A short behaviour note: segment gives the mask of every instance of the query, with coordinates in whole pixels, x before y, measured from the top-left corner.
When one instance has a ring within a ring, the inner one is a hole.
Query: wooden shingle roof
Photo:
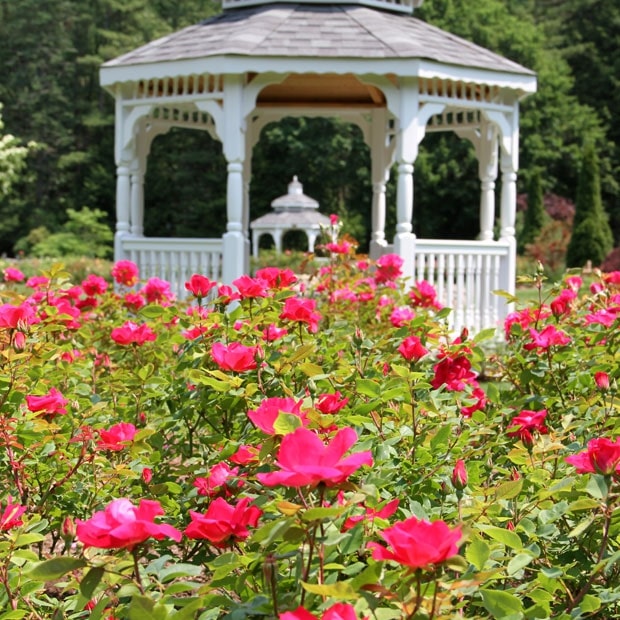
[[[379,59],[425,59],[449,65],[478,68],[506,73],[534,75],[531,70],[490,51],[408,15],[398,14],[357,5],[345,5],[273,4],[229,11],[154,41],[106,63],[103,67],[119,67],[222,56],[240,56],[268,58]]]

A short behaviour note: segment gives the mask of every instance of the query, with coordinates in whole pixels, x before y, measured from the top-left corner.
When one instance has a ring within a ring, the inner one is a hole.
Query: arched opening
[[[284,232],[282,240],[282,248],[283,252],[289,251],[291,250],[304,252],[308,251],[308,239],[306,233],[297,229],[291,229]]]
[[[321,117],[286,117],[265,127],[254,149],[252,167],[252,183],[250,189],[251,220],[270,212],[272,200],[287,192],[287,185],[295,174],[303,184],[304,193],[319,201],[319,211],[326,215],[337,213],[345,223],[345,230],[360,242],[360,251],[367,251],[370,236],[372,191],[370,175],[370,153],[359,127],[343,120]]]
[[[222,235],[226,227],[226,162],[223,156],[221,143],[210,136],[206,131],[172,128],[169,132],[154,139],[150,151],[145,179],[145,208],[144,227],[146,236],[161,237],[217,237]]]

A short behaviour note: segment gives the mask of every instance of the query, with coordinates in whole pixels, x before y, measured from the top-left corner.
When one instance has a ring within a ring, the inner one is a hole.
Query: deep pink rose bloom
[[[416,336],[406,337],[398,348],[398,350],[406,361],[415,362],[430,352],[422,344],[420,338]]]
[[[276,324],[272,323],[263,330],[262,334],[264,340],[268,342],[272,342],[281,338],[289,332],[286,328],[279,328]]]
[[[105,293],[108,287],[108,283],[103,277],[92,274],[89,274],[86,279],[82,282],[81,286],[83,290],[86,295],[91,296],[101,295]]]
[[[346,406],[349,401],[348,397],[343,398],[341,393],[338,390],[337,392],[320,394],[316,403],[316,407],[322,414],[336,414]]]
[[[107,430],[99,430],[100,439],[97,443],[97,448],[101,450],[120,451],[126,448],[128,444],[134,440],[137,430],[133,424],[122,422],[112,426]]]
[[[247,275],[244,275],[231,282],[238,290],[242,299],[263,298],[268,296],[267,284],[263,279],[253,278]]]
[[[33,276],[27,280],[26,285],[30,288],[37,289],[41,289],[45,288],[49,285],[50,281],[49,277],[43,276]]]
[[[206,477],[197,477],[194,481],[193,486],[197,488],[199,495],[204,496],[214,497],[222,492],[227,495],[231,493],[227,488],[229,481],[233,483],[233,479],[237,477],[239,473],[239,468],[235,467],[231,468],[226,462],[221,462],[211,467]]]
[[[255,276],[256,278],[265,282],[269,289],[282,289],[290,287],[293,284],[297,282],[297,277],[291,269],[282,269],[275,267],[266,267],[256,271]]]
[[[471,384],[477,375],[471,369],[471,361],[464,355],[457,355],[454,357],[446,356],[434,366],[435,375],[431,382],[432,387],[437,389],[444,384],[448,390],[455,391],[460,391],[464,390],[467,384]]]
[[[608,373],[601,371],[595,372],[594,379],[597,386],[600,390],[604,391],[609,390],[610,386],[610,379]]]
[[[160,279],[156,277],[151,277],[140,291],[144,296],[148,303],[157,303],[165,305],[174,300],[174,296],[171,291],[169,282]]]
[[[279,615],[279,620],[357,620],[357,616],[354,607],[350,604],[339,602],[327,609],[320,618],[312,614],[300,606],[296,610],[283,613]]]
[[[156,517],[165,514],[158,501],[141,499],[138,508],[133,505],[129,499],[122,498],[114,500],[105,507],[104,511],[97,512],[87,521],[76,520],[76,538],[86,546],[107,549],[125,548],[131,550],[137,545],[152,537],[160,540],[167,537],[180,542],[182,535],[180,531],[167,524],[158,524],[154,522]]]
[[[185,535],[193,539],[204,539],[208,540],[217,546],[222,547],[228,544],[246,539],[250,533],[247,527],[256,527],[262,512],[257,506],[250,506],[251,498],[242,498],[236,505],[229,504],[222,498],[215,499],[208,507],[206,513],[202,514],[194,511],[190,511],[191,522],[185,530]]]
[[[126,307],[133,312],[137,312],[141,308],[146,305],[146,301],[142,295],[138,293],[128,293],[124,296],[123,301]]]
[[[156,335],[152,329],[146,324],[142,324],[138,325],[131,321],[127,321],[120,327],[112,329],[111,336],[112,340],[120,345],[128,345],[133,344],[142,345],[148,341],[156,341]]]
[[[332,440],[326,446],[315,432],[302,427],[285,436],[282,440],[276,463],[280,467],[279,471],[257,474],[257,480],[268,487],[280,485],[293,487],[310,486],[315,487],[321,482],[328,486],[334,486],[343,482],[363,465],[372,465],[373,461],[370,451],[353,453],[346,457],[345,453],[353,446],[357,439],[354,429],[347,427],[339,430]]]
[[[596,311],[585,316],[584,319],[585,324],[589,325],[592,324],[598,324],[602,325],[606,328],[610,328],[618,318],[618,315],[614,312],[608,309],[601,309]]]
[[[21,282],[25,279],[25,275],[18,269],[13,267],[6,267],[3,273],[5,282]]]
[[[26,329],[29,325],[40,322],[40,320],[32,306],[27,303],[23,303],[17,306],[6,304],[0,306],[0,328],[15,329]]]
[[[609,272],[604,274],[603,278],[607,283],[616,285],[620,284],[620,271],[612,271],[614,272]]]
[[[524,347],[527,350],[537,349],[540,351],[549,349],[552,346],[563,346],[569,344],[571,340],[567,334],[561,330],[559,330],[553,325],[548,325],[540,332],[533,328],[529,329],[532,340],[532,342],[525,344]]]
[[[145,467],[142,471],[142,478],[144,482],[144,483],[148,485],[152,480],[153,472],[152,474],[152,469]]]
[[[236,452],[229,457],[230,462],[239,465],[249,465],[247,464],[258,462],[259,458],[260,446],[245,445],[241,445]]]
[[[334,254],[341,254],[345,255],[350,253],[350,252],[355,246],[351,243],[347,241],[342,241],[338,243],[332,242],[325,244],[325,248],[330,252]]]
[[[409,297],[414,306],[425,308],[441,309],[441,305],[437,299],[437,293],[434,287],[430,283],[425,280],[417,282],[413,289],[409,292]]]
[[[505,333],[507,339],[510,339],[513,324],[519,324],[524,330],[532,324],[547,318],[551,315],[551,311],[548,307],[544,306],[539,308],[533,308],[529,307],[519,311],[511,313],[506,317],[504,324]]]
[[[26,395],[27,408],[32,412],[36,412],[40,413],[47,418],[52,418],[58,415],[67,413],[66,405],[69,403],[56,388],[51,388],[47,394],[39,396],[33,395]]]
[[[545,419],[548,411],[544,409],[539,411],[524,410],[512,419],[506,430],[508,437],[518,437],[526,447],[530,448],[533,444],[533,433],[537,432],[540,434],[547,434],[548,430],[545,424]]]
[[[263,400],[257,409],[248,411],[247,414],[250,419],[260,430],[269,435],[274,435],[278,433],[274,428],[274,424],[281,412],[292,414],[300,418],[303,426],[307,426],[308,420],[305,412],[301,411],[302,402],[289,397],[284,398],[276,397],[272,397]]]
[[[256,359],[260,352],[259,347],[249,347],[237,342],[233,342],[228,345],[218,342],[212,344],[211,353],[212,357],[215,362],[222,370],[227,371],[243,372],[257,368],[257,361]]]
[[[393,326],[399,328],[406,324],[415,318],[415,314],[413,310],[407,306],[403,306],[401,307],[397,307],[392,310],[390,317],[390,321]]]
[[[207,296],[211,290],[217,286],[217,282],[211,280],[207,277],[199,274],[193,274],[189,281],[185,282],[185,289],[197,298],[201,299]]]
[[[383,283],[392,282],[402,275],[402,266],[404,262],[402,258],[395,254],[387,254],[380,257],[376,262],[376,271],[374,276],[375,282],[379,284]]]
[[[116,262],[112,268],[111,274],[116,283],[129,287],[133,286],[138,282],[139,276],[139,271],[137,266],[134,262],[127,260],[121,260]]]
[[[572,302],[576,299],[577,295],[576,291],[571,288],[561,290],[561,293],[553,300],[549,304],[552,312],[554,316],[559,317],[570,312]]]
[[[368,542],[368,547],[372,549],[372,558],[378,560],[392,560],[409,567],[416,568],[422,568],[441,563],[458,553],[458,544],[462,536],[460,526],[452,529],[443,521],[430,522],[411,517],[380,532],[381,537],[389,544],[387,548],[376,542]]]
[[[615,441],[605,438],[596,438],[589,441],[586,450],[566,458],[565,460],[576,468],[578,473],[596,473],[606,475],[610,475],[616,473],[620,474],[620,437]]]
[[[475,411],[483,410],[485,408],[488,401],[486,394],[483,389],[479,387],[477,381],[471,380],[470,385],[474,387],[471,396],[475,401],[470,405],[461,407],[461,415],[466,418],[470,418]]]
[[[451,475],[451,481],[456,490],[462,490],[466,487],[468,480],[468,476],[466,467],[463,459],[457,459]]]
[[[18,504],[14,504],[11,496],[8,496],[6,506],[2,512],[0,504],[0,531],[6,531],[14,527],[21,526],[23,522],[20,517],[26,512],[26,507],[22,506]]]
[[[318,324],[322,317],[315,311],[316,307],[316,300],[297,297],[290,297],[285,300],[284,309],[280,315],[280,319],[302,323],[306,323],[310,332],[315,334],[318,330]]]
[[[399,504],[400,499],[394,499],[377,509],[368,508],[364,514],[354,515],[346,519],[342,527],[342,531],[346,531],[353,528],[358,522],[367,521],[373,522],[376,518],[387,519],[395,513]]]

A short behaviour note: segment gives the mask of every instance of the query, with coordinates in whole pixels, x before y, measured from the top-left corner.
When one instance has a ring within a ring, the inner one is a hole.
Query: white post
[[[130,229],[132,235],[139,236],[144,236],[144,172],[139,160],[135,158],[131,168],[131,194],[130,203],[131,225]]]
[[[370,138],[372,193],[372,226],[370,246],[370,257],[375,260],[381,256],[386,245],[385,232],[386,208],[386,185],[389,175],[390,159],[388,155],[387,132],[387,111],[383,109],[374,109],[371,114],[371,134]]]
[[[126,258],[124,252],[122,244],[122,239],[130,233],[130,173],[129,162],[123,161],[117,167],[116,173],[117,177],[116,186],[116,229],[114,243],[114,260],[117,261]]]
[[[413,202],[414,198],[413,177],[414,168],[413,164],[417,156],[418,146],[424,134],[424,126],[420,127],[418,115],[419,111],[419,100],[417,82],[410,78],[402,78],[400,89],[400,107],[398,120],[399,124],[397,136],[396,153],[396,160],[398,168],[397,191],[397,218],[396,233],[394,239],[394,252],[403,259],[403,278],[413,279],[415,274],[415,236],[412,231]]]
[[[516,240],[515,236],[516,206],[516,200],[517,192],[516,185],[518,166],[518,145],[519,141],[518,120],[518,103],[515,103],[513,112],[505,115],[511,130],[506,131],[501,140],[501,155],[500,164],[502,179],[500,206],[500,240],[508,242],[509,246],[508,256],[501,266],[500,275],[500,286],[509,293],[514,295],[516,280]],[[513,309],[509,303],[504,309],[501,318]]]
[[[224,284],[230,284],[245,272],[246,262],[246,237],[243,226],[244,185],[243,180],[243,166],[245,151],[245,124],[242,116],[243,78],[238,75],[225,75],[224,80],[224,101],[223,105],[224,121],[224,129],[222,138],[224,154],[227,161],[227,225],[226,232],[223,236],[223,271],[222,276]]]
[[[479,166],[479,176],[481,184],[480,207],[480,228],[479,239],[484,241],[493,240],[494,236],[493,230],[495,215],[495,181],[497,177],[498,158],[497,129],[493,124],[484,122],[481,127],[478,152]]]

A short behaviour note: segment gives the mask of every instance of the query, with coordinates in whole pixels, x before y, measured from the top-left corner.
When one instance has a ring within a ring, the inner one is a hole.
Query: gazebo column
[[[283,230],[279,229],[274,229],[272,232],[276,254],[282,254],[282,248]]]
[[[405,279],[413,279],[415,274],[415,235],[412,230],[412,224],[414,193],[414,164],[418,151],[418,146],[424,135],[424,126],[419,126],[419,100],[417,84],[412,78],[402,78],[401,83],[398,120],[399,124],[396,148],[396,162],[398,171],[396,213],[397,217],[396,232],[394,239],[394,252],[400,256],[403,260],[402,274]]]
[[[486,123],[481,127],[478,151],[479,165],[479,176],[481,185],[480,204],[480,228],[479,239],[484,241],[493,240],[494,236],[495,204],[495,182],[497,177],[498,159],[497,131],[494,125]]]
[[[387,131],[387,109],[374,109],[371,114],[371,134],[370,141],[371,161],[372,199],[371,224],[372,228],[370,244],[370,257],[375,260],[382,255],[387,244],[385,236],[386,206],[386,184],[389,178],[390,158],[388,152],[386,129]]]
[[[246,265],[246,236],[243,225],[244,185],[243,177],[245,149],[244,132],[244,123],[241,110],[241,104],[243,97],[243,84],[241,76],[233,75],[226,75],[224,79],[224,103],[223,107],[224,127],[222,138],[224,154],[227,161],[227,224],[226,231],[223,237],[223,264],[222,279],[225,284],[230,284],[236,279],[244,274]]]
[[[319,235],[319,232],[314,230],[305,230],[308,242],[308,252],[313,254],[316,242],[316,241]]]
[[[510,127],[510,132],[502,130],[500,165],[501,173],[500,226],[500,241],[508,242],[509,248],[507,260],[502,264],[500,275],[502,287],[509,293],[514,295],[516,282],[516,242],[515,233],[517,188],[516,187],[518,164],[518,110],[515,104],[515,110],[513,114],[507,115]],[[505,309],[508,314],[512,309],[512,305],[508,304]]]
[[[144,186],[145,164],[145,157],[139,155],[133,160],[131,168],[130,216],[130,230],[132,235],[139,236],[144,236]]]
[[[131,197],[130,174],[130,161],[124,160],[117,165],[116,174],[116,227],[114,243],[114,260],[117,261],[126,258],[122,244],[122,239],[126,236],[130,234],[130,203]]]

